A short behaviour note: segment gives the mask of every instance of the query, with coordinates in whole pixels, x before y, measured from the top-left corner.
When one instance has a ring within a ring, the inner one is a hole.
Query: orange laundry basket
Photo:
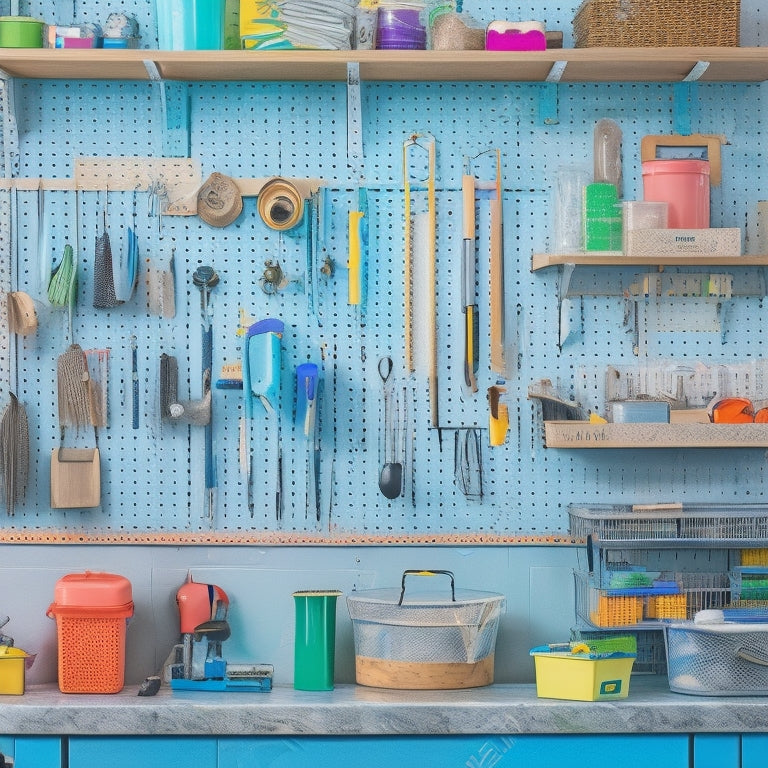
[[[118,693],[124,685],[126,634],[127,619],[133,614],[132,590],[130,582],[122,576],[107,573],[86,571],[67,575],[58,580],[55,589],[55,599],[46,614],[56,620],[58,644],[58,679],[60,691],[64,693]]]

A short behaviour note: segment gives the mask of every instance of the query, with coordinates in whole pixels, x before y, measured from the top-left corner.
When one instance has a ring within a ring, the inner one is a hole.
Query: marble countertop
[[[633,677],[627,699],[605,702],[578,702],[536,698],[535,685],[492,685],[484,688],[444,691],[400,691],[343,684],[328,692],[304,692],[278,686],[269,692],[175,692],[164,686],[155,697],[138,697],[138,686],[129,686],[115,695],[61,694],[55,686],[30,687],[23,696],[0,696],[0,735],[202,735],[279,735],[444,734],[768,732],[768,697],[701,697],[671,693],[664,677]]]

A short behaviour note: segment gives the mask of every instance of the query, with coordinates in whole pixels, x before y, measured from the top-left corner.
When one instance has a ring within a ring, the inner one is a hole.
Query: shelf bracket
[[[575,263],[564,263],[561,270],[558,301],[559,321],[559,347],[561,351],[571,338],[581,333],[581,299],[576,306],[572,298],[568,297],[571,281],[575,268]]]
[[[539,108],[539,120],[541,125],[554,125],[559,123],[558,108],[559,91],[558,87],[567,66],[567,61],[556,61],[552,65],[545,81],[540,85]]]
[[[698,79],[709,64],[705,62],[698,62],[705,65],[703,70],[697,71],[698,65],[694,67],[682,82],[673,84],[674,93],[673,104],[673,132],[683,136],[689,136],[692,132],[692,112],[697,106]]]
[[[710,66],[710,62],[704,61],[698,61],[686,76],[682,82],[697,82]]]
[[[698,61],[691,69],[681,82],[674,84],[674,112],[673,116],[674,132],[684,136],[689,136],[692,131],[691,125],[692,123],[691,114],[696,105],[697,93],[697,83],[710,66],[710,62],[704,61]]]
[[[362,180],[364,173],[364,154],[363,145],[361,91],[360,79],[359,62],[347,62],[347,162],[357,180]]]
[[[163,126],[163,155],[173,157],[190,157],[191,149],[189,95],[186,84],[179,82],[167,82],[161,77],[154,61],[144,60],[144,65],[147,71],[149,80],[159,88]]]

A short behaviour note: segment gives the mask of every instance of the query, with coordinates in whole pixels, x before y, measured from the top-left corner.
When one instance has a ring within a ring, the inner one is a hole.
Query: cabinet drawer
[[[401,768],[405,765],[417,765],[421,768],[449,768],[453,766],[480,768],[497,765],[507,768],[559,768],[577,762],[581,765],[620,764],[622,768],[689,768],[689,736],[675,735],[599,735],[505,736],[501,735],[475,736],[359,736],[282,738],[270,737],[234,737],[219,739],[219,768],[296,768],[310,765],[314,768],[337,768],[342,765],[356,766],[374,763],[380,768]]]
[[[217,741],[215,737],[71,737],[69,741],[69,768],[93,768],[97,766],[109,766],[109,768],[173,768],[217,768]]]
[[[765,755],[768,750],[768,734],[745,734],[741,736],[741,764],[740,768],[763,768],[766,763]]]
[[[13,759],[13,768],[62,768],[62,751],[61,740],[54,736],[26,736],[22,737],[0,737],[0,751],[6,759]]]

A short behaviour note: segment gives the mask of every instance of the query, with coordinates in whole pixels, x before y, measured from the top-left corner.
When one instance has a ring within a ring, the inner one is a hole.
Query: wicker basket
[[[739,46],[740,0],[585,0],[579,8],[573,22],[575,47],[657,47],[680,46]]]

